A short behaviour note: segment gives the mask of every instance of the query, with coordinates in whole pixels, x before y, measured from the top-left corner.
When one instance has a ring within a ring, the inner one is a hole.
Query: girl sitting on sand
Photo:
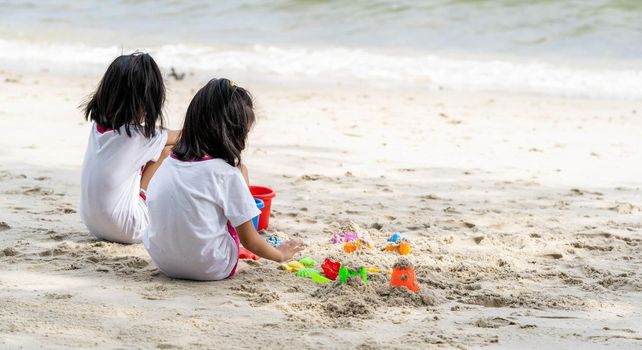
[[[95,91],[85,106],[85,119],[93,121],[82,169],[81,182],[80,211],[81,219],[93,235],[100,239],[123,243],[136,243],[142,240],[143,231],[149,223],[148,213],[145,201],[145,191],[153,174],[170,151],[169,146],[175,144],[178,132],[163,129],[162,109],[165,99],[165,88],[162,76],[156,62],[147,54],[136,53],[118,57],[111,63]]]
[[[181,134],[172,154],[161,166],[151,182],[148,192],[148,200],[151,223],[144,235],[144,244],[156,266],[169,277],[199,280],[220,280],[233,276],[237,268],[240,247],[239,241],[251,252],[261,257],[278,262],[286,261],[302,249],[301,242],[287,241],[275,249],[266,242],[254,229],[252,218],[260,214],[241,171],[241,153],[244,149],[248,133],[255,120],[252,99],[249,92],[226,79],[213,79],[197,92],[189,105]]]

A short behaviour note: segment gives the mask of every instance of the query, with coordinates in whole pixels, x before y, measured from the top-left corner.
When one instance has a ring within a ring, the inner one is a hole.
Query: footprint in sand
[[[325,181],[335,183],[339,183],[341,182],[339,178],[335,178],[318,174],[304,174],[292,182],[296,184],[303,182]]]
[[[61,241],[68,237],[68,235],[63,233],[57,233],[56,231],[52,230],[51,230],[46,233],[49,235],[48,238],[53,240],[56,241]]]
[[[448,213],[455,214],[459,214],[461,213],[454,208],[449,206],[444,209],[443,208],[443,212]]]
[[[22,193],[26,195],[37,195],[46,196],[54,194],[54,191],[50,189],[45,189],[41,187],[37,186],[37,187],[30,188],[23,191]]]
[[[59,207],[55,210],[50,212],[57,213],[68,214],[72,214],[76,213],[76,210],[72,208],[64,207]]]
[[[0,232],[11,229],[11,226],[5,222],[3,221],[1,222],[0,223]]]
[[[616,205],[607,209],[617,212],[619,214],[631,214],[636,212],[640,212],[641,210],[640,208],[630,203],[624,202],[616,202]]]
[[[86,257],[84,261],[96,264],[96,271],[105,273],[113,271],[117,273],[130,275],[138,272],[144,269],[150,265],[149,261],[136,256],[130,256],[108,257],[100,253],[99,255]]]
[[[571,196],[582,196],[586,194],[590,194],[598,196],[603,196],[603,193],[594,191],[594,192],[583,190],[577,188],[573,188],[569,191],[568,195]]]
[[[611,251],[615,248],[612,246],[608,246],[610,245],[604,246],[593,245],[580,241],[578,241],[571,244],[572,247],[578,249],[584,249],[592,251],[599,251],[606,252]]]
[[[516,322],[505,318],[499,317],[494,317],[490,318],[481,318],[476,321],[472,324],[478,327],[483,328],[498,328],[512,325],[516,325]]]
[[[443,199],[433,194],[429,194],[427,195],[420,195],[419,197],[422,201],[431,200],[439,200]]]
[[[542,257],[554,259],[560,259],[564,256],[560,253],[549,253],[547,254],[543,254]]]
[[[462,224],[466,227],[470,229],[472,229],[476,228],[476,225],[472,223],[468,222],[462,222]]]
[[[64,294],[56,293],[45,293],[44,297],[47,299],[54,300],[60,300],[69,299],[73,297],[73,295],[68,293],[62,293]]]
[[[317,181],[323,178],[323,176],[322,175],[314,174],[306,174],[301,176],[300,175],[299,179],[305,181]]]
[[[8,257],[12,257],[18,255],[19,253],[17,250],[12,247],[6,247],[8,248],[4,248],[1,252],[0,250],[0,257],[6,256]]]
[[[56,248],[52,248],[54,249],[50,249],[42,251],[41,252],[37,254],[42,257],[54,256],[58,256],[66,254],[68,252],[66,249]]]
[[[249,286],[243,284],[237,287],[233,287],[230,289],[238,291],[238,295],[245,297],[249,302],[251,306],[260,306],[266,304],[272,303],[279,300],[280,298],[279,294],[273,291],[270,291],[266,289]]]
[[[140,293],[143,299],[150,300],[162,300],[166,299],[166,289],[161,289],[150,287],[147,288],[144,288],[148,291],[146,292]]]
[[[22,174],[14,175],[11,173],[6,171],[2,171],[1,173],[0,171],[0,179],[26,179],[27,177],[26,175]]]

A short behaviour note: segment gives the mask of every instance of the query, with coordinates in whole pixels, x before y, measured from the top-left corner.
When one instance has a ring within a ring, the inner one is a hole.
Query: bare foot
[[[246,272],[250,269],[250,265],[245,262],[246,261],[240,260],[239,259],[236,269],[235,274],[237,274]]]

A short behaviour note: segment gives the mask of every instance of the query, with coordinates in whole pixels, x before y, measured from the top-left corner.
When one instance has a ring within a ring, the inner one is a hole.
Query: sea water
[[[336,84],[361,84],[384,87],[441,88],[531,92],[547,94],[634,98],[642,98],[642,0],[440,0],[413,1],[405,0],[278,0],[180,1],[86,0],[16,1],[0,1],[0,69],[45,69],[75,72],[98,72],[117,55],[138,50],[151,53],[162,67],[209,76],[226,76],[240,81],[254,79],[295,84],[310,82]]]

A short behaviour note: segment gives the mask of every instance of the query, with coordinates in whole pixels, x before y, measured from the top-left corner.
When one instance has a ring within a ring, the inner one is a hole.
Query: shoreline
[[[400,54],[399,50],[370,50],[357,47],[299,47],[264,45],[234,46],[202,46],[181,44],[144,47],[140,50],[151,53],[166,73],[173,68],[189,77],[204,79],[216,72],[224,72],[240,81],[244,80],[263,84],[290,87],[314,85],[324,87],[342,86],[356,88],[364,86],[368,89],[413,89],[467,91],[482,93],[513,93],[586,98],[639,100],[642,96],[642,60],[580,58],[473,53],[466,54],[443,51],[420,51],[409,54]],[[29,74],[38,74],[45,70],[53,74],[86,76],[102,74],[107,64],[121,52],[136,51],[115,46],[93,47],[82,44],[41,45],[26,41],[9,41],[0,39],[0,62],[8,71]]]

